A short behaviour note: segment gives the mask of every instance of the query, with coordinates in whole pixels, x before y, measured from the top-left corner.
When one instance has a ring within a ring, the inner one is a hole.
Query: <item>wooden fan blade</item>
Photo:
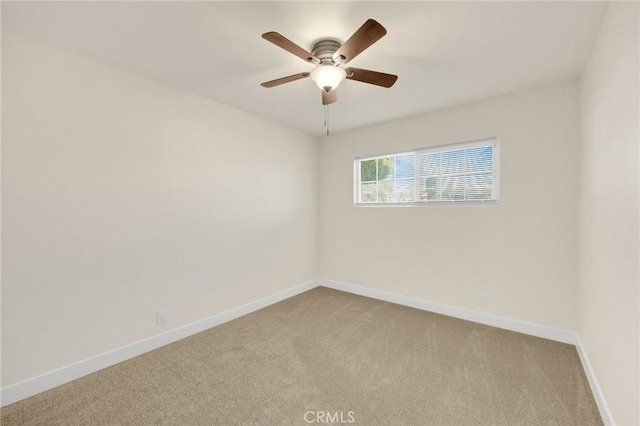
[[[322,105],[326,105],[337,102],[337,92],[335,89],[329,92],[323,91],[322,92]]]
[[[345,64],[353,59],[363,51],[373,44],[387,33],[385,28],[375,20],[369,19],[334,53],[333,57],[335,62]]]
[[[291,41],[280,34],[276,32],[269,32],[262,34],[262,38],[293,54],[306,61],[318,64],[320,61],[312,54],[306,50]]]
[[[398,77],[397,75],[388,74],[375,71],[368,70],[349,67],[351,68],[346,68],[347,75],[346,79],[354,80],[388,88],[394,85]]]
[[[268,88],[274,87],[282,84],[298,80],[304,78],[309,77],[310,73],[306,72],[302,72],[304,73],[300,73],[277,79],[262,83],[261,82],[261,86]]]

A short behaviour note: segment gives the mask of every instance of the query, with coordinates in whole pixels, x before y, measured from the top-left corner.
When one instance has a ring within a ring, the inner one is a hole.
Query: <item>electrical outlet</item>
[[[157,325],[159,326],[164,325],[168,323],[168,310],[159,310],[156,315]]]
[[[485,293],[478,293],[478,304],[481,306],[486,306],[488,301],[488,295]]]

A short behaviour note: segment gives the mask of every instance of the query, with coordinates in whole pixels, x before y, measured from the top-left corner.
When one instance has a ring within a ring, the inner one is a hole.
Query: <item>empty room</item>
[[[427,2],[1,1],[1,425],[556,425],[640,425],[640,3],[599,1]]]

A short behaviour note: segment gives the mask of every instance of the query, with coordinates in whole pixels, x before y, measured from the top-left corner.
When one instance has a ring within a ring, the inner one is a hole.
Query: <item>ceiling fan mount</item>
[[[320,63],[326,64],[327,63],[336,64],[333,57],[336,51],[342,46],[341,42],[335,39],[329,38],[323,38],[313,43],[311,51],[312,55],[320,61]],[[311,61],[313,63],[313,57]]]
[[[305,78],[311,77],[322,91],[322,104],[327,105],[337,101],[336,87],[345,79],[363,82],[386,88],[392,87],[398,77],[395,75],[357,68],[344,66],[386,34],[386,29],[374,19],[368,19],[344,44],[334,38],[322,38],[314,42],[310,52],[276,32],[266,32],[261,36],[268,41],[306,61],[315,64],[316,68],[310,72],[304,72],[261,83],[263,87],[269,88]]]

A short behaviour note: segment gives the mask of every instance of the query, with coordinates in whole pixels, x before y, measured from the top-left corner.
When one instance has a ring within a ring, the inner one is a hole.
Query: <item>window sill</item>
[[[354,203],[354,207],[359,208],[384,207],[459,207],[466,207],[489,206],[499,205],[499,200],[487,200],[483,201],[477,200],[472,201],[452,201],[408,202],[382,203]]]

